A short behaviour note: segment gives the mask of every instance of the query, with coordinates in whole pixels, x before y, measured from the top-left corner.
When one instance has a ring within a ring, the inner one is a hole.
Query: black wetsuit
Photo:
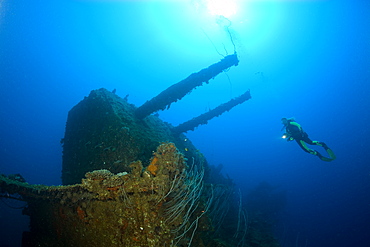
[[[317,145],[323,147],[328,153],[328,147],[325,143],[317,141],[312,141],[308,136],[308,135],[302,128],[299,124],[293,121],[288,121],[288,124],[284,127],[286,128],[286,132],[288,135],[288,141],[292,141],[294,139],[303,150],[308,153],[318,156],[321,160],[328,161],[335,159],[335,156],[331,157],[331,159],[327,158],[322,155],[317,151],[309,148],[310,147],[307,147],[306,143],[310,145]],[[330,152],[332,152],[331,149]]]

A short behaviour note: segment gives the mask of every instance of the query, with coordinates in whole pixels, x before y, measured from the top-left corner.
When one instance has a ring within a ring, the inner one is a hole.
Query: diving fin
[[[325,149],[328,154],[329,154],[330,158],[325,157],[321,155],[321,154],[317,152],[317,156],[322,160],[328,162],[332,161],[336,159],[336,157],[334,153],[330,148],[327,148]]]

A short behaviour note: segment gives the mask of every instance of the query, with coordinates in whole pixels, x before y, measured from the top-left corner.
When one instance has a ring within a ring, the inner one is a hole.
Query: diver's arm
[[[300,132],[303,132],[303,130],[301,126],[301,125],[296,122],[290,122],[288,123],[294,126],[298,127]]]

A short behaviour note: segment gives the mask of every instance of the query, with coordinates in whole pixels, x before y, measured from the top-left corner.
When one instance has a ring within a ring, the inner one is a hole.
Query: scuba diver
[[[295,122],[294,118],[283,118],[281,119],[283,126],[282,131],[285,127],[286,133],[281,137],[288,140],[286,141],[291,141],[295,140],[302,149],[306,152],[310,153],[310,154],[318,156],[321,160],[329,162],[335,160],[335,155],[333,151],[323,142],[315,141],[313,141],[309,138],[307,133],[302,129],[301,125],[296,122]],[[307,147],[306,143],[310,145],[317,145],[323,147],[330,157],[331,158],[328,158],[322,155],[317,151],[309,148]]]

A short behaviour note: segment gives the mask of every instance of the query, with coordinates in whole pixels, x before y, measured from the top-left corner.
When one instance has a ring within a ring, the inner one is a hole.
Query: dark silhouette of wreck
[[[232,66],[239,65],[237,55],[233,54],[173,85],[139,107],[132,105],[112,92],[105,89],[94,90],[69,111],[65,134],[62,140],[63,148],[62,186],[31,185],[10,176],[0,175],[1,196],[26,201],[28,205],[23,212],[30,216],[30,231],[23,234],[22,246],[192,246],[243,246],[245,233],[240,232],[233,238],[233,233],[221,231],[227,227],[220,227],[232,201],[233,188],[231,180],[219,175],[217,183],[208,179],[211,168],[204,157],[192,144],[183,133],[189,131],[251,98],[249,90],[240,96],[206,113],[194,118],[175,127],[164,122],[152,113],[169,108],[172,103],[178,101],[196,87],[200,86]],[[243,229],[238,218],[238,232]]]

